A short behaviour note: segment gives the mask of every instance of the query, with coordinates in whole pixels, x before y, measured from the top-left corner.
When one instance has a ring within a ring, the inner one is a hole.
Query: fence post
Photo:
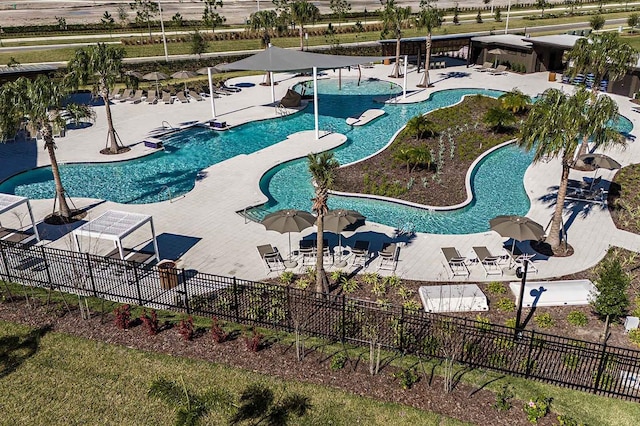
[[[464,330],[462,334],[462,344],[461,359],[460,361],[464,363],[467,356],[467,355],[465,351],[467,334],[469,333],[468,322],[467,318],[464,318],[463,326]]]
[[[12,278],[10,272],[9,266],[4,249],[4,244],[1,240],[0,243],[0,253],[1,253],[6,272],[7,282],[12,282]]]
[[[398,337],[399,346],[398,350],[402,353],[404,353],[404,322],[405,322],[404,317],[404,311],[405,313],[404,305],[402,305],[401,308],[401,313],[399,323],[399,339]]]
[[[85,253],[87,261],[89,276],[92,289],[94,296],[94,297],[98,297],[95,284],[92,267],[91,266],[91,258],[89,254],[90,253]]]
[[[48,282],[50,287],[52,287],[53,282],[52,281],[50,270],[45,251],[44,246],[40,246],[42,256],[44,264]]]
[[[184,298],[184,304],[188,315],[191,315],[191,310],[189,304],[189,298],[187,285],[187,281],[185,278],[185,271],[183,267],[181,270],[182,282],[183,282]]]
[[[134,262],[133,272],[134,270],[134,278],[136,286],[138,297],[138,302],[139,306],[143,306],[144,303],[143,303],[140,286],[138,271],[137,272],[138,266]]]
[[[345,343],[346,323],[346,303],[345,296],[343,293],[342,298],[342,304],[341,308],[342,310],[341,331],[341,343],[343,344]]]
[[[531,357],[533,349],[533,347],[535,339],[535,331],[532,330],[530,333],[530,338],[529,347],[527,355],[525,375],[525,378],[529,378],[529,377],[531,373],[532,362]]]
[[[605,362],[607,357],[606,356],[606,352],[607,346],[606,341],[602,345],[601,355],[600,356],[600,360],[598,364],[597,374],[594,383],[592,392],[595,394],[600,390],[600,382],[602,377],[603,369],[606,368]]]
[[[238,294],[237,281],[235,275],[233,278],[233,294],[234,298],[235,314],[235,322],[238,323],[240,322],[239,317],[239,303]]]

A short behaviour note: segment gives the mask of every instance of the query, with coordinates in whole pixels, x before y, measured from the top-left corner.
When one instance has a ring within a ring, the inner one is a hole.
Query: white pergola
[[[0,215],[18,207],[22,205],[22,204],[26,204],[36,239],[40,242],[40,237],[35,222],[30,203],[28,198],[9,194],[0,193]],[[0,222],[0,229],[2,226]]]
[[[155,257],[159,261],[159,254],[152,216],[142,214],[125,212],[121,211],[109,210],[104,213],[95,219],[85,224],[73,231],[77,251],[81,252],[80,243],[80,237],[85,237],[101,239],[113,241],[120,254],[120,258],[124,260],[125,255],[122,243],[123,239],[147,223],[150,224]]]

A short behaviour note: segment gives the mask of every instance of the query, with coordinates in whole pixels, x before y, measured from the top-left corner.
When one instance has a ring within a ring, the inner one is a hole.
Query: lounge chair
[[[169,92],[163,91],[162,94],[162,101],[166,104],[172,104],[174,100],[173,96]]]
[[[147,99],[146,97],[146,102],[149,104],[156,104],[157,102],[157,96],[155,91],[151,92],[148,92]]]
[[[36,235],[32,232],[28,232],[16,229],[5,228],[0,226],[0,240],[7,241],[15,243],[20,243],[25,244],[35,239]]]
[[[481,67],[476,69],[476,71],[481,72],[486,72],[494,70],[494,69],[491,62],[484,62],[482,66]]]
[[[383,269],[393,271],[396,269],[400,250],[400,247],[395,243],[384,243],[381,250],[377,253],[380,260],[378,267],[378,269]]]
[[[299,247],[299,253],[301,256],[301,266],[311,265],[315,265],[317,258],[317,240],[314,239],[310,240],[300,240]],[[327,239],[323,239],[323,263],[332,263],[333,260],[329,244]]]
[[[236,87],[232,87],[226,86],[224,82],[220,84],[219,89],[231,93],[237,93],[241,91],[241,89]]]
[[[458,276],[463,276],[468,277],[470,273],[466,263],[467,259],[463,256],[461,256],[457,249],[453,247],[445,247],[440,249],[441,250],[446,260],[449,271],[453,277]]]
[[[113,87],[109,95],[109,99],[113,99],[112,100],[119,97],[120,91],[120,89],[115,87]]]
[[[188,93],[190,97],[194,99],[196,101],[201,101],[204,99],[199,94],[192,90],[191,89]]]
[[[263,262],[265,268],[265,272],[268,274],[272,272],[275,272],[286,269],[282,258],[278,250],[268,243],[267,245],[263,245],[257,246],[257,249]]]
[[[499,256],[492,255],[489,251],[487,247],[481,246],[483,247],[472,247],[477,257],[479,263],[483,268],[485,272],[485,277],[492,274],[498,274],[502,276],[503,272],[499,264],[501,257]]]
[[[125,88],[119,99],[120,102],[124,102],[128,101],[131,96],[131,89]]]
[[[135,94],[128,100],[135,104],[140,103],[142,100],[143,94],[143,90],[140,89],[135,92]]]
[[[180,91],[179,91],[176,96],[177,99],[182,103],[188,103],[189,101],[185,95],[184,92]]]
[[[352,250],[353,256],[352,265],[361,265],[365,267],[370,257],[369,250],[369,241],[357,240],[354,244]]]
[[[506,65],[499,65],[493,70],[491,70],[488,72],[492,75],[501,75],[506,74],[507,69]]]

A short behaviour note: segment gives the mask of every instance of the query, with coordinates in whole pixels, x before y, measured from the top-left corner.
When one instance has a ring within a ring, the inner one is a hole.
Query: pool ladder
[[[167,121],[162,121],[162,123],[161,124],[163,129],[169,128],[170,129],[174,130],[175,128]]]
[[[175,199],[184,197],[184,195],[175,198],[172,196],[172,192],[170,187],[166,185],[163,185],[160,190],[158,194],[159,201],[165,201],[161,199],[161,195],[165,192],[168,192],[168,197],[167,199],[171,204]]]

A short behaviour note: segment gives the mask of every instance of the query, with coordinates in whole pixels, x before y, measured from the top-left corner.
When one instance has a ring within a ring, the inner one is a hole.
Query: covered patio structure
[[[318,70],[333,69],[338,69],[382,60],[382,57],[333,55],[304,52],[271,46],[263,51],[247,58],[225,65],[224,68],[228,70],[248,70],[269,72],[271,76],[271,101],[275,103],[275,96],[273,72],[308,71],[312,69],[314,93],[313,98],[314,106],[315,140],[319,139],[317,77]]]
[[[34,235],[38,242],[40,238],[35,222],[30,203],[28,198],[15,195],[0,193],[0,215],[17,208],[25,204],[27,208],[31,222]],[[16,242],[24,242],[32,237],[21,229],[12,229],[4,228],[0,221],[0,239]]]
[[[148,223],[150,224],[155,259],[159,261],[159,254],[156,236],[154,228],[152,216],[142,214],[125,212],[121,211],[109,210],[104,213],[95,219],[85,224],[73,231],[74,239],[77,251],[81,253],[80,237],[86,237],[111,241],[115,244],[115,250],[106,256],[118,255],[121,260],[136,260],[132,258],[136,253],[135,251],[124,249],[122,241],[126,237],[144,225]]]

